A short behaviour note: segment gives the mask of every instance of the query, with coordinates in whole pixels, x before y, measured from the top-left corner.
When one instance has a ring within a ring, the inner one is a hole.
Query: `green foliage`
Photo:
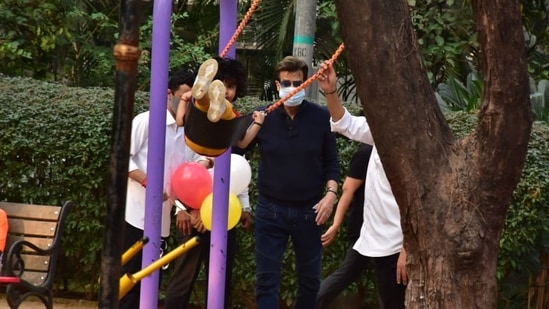
[[[530,98],[532,105],[532,110],[535,116],[536,120],[544,121],[549,124],[549,80],[540,80],[536,87],[534,80],[530,78]]]
[[[64,235],[63,246],[65,257],[61,259],[63,272],[56,276],[60,280],[73,280],[84,285],[92,285],[96,283],[97,278],[90,280],[100,272],[100,261],[109,167],[109,159],[114,93],[111,89],[93,88],[72,88],[56,84],[21,78],[2,78],[0,80],[0,89],[3,94],[0,98],[0,151],[0,199],[15,202],[60,205],[67,200],[72,200],[76,206],[69,217]],[[136,110],[142,110],[146,103],[146,95],[138,92],[136,102]]]
[[[176,35],[177,24],[184,20],[190,18],[187,12],[172,14],[171,21],[171,25],[170,58],[170,71],[182,67],[187,67],[196,70],[202,62],[211,57],[211,55],[205,51],[205,47],[209,44],[208,40],[201,36],[197,37],[198,43],[189,43],[182,39],[182,37]],[[139,78],[140,84],[139,89],[148,90],[151,74],[151,66],[152,68],[151,58],[153,42],[152,34],[153,26],[153,20],[150,15],[140,28],[140,46],[142,53],[139,62]]]
[[[27,1],[4,0],[0,4],[0,72],[13,76],[30,76],[38,79],[59,81],[74,86],[114,86],[115,61],[111,51],[117,41],[120,1],[106,0],[95,1],[85,0],[69,1],[65,0]],[[477,67],[478,46],[469,2],[449,0],[409,0],[410,11],[427,72],[433,87],[453,76],[460,80]],[[292,0],[264,0],[252,17],[238,41],[254,48],[237,50],[239,59],[245,59],[250,73],[250,94],[258,94],[264,91],[264,84],[272,81],[273,66],[282,56],[292,51],[295,8],[296,2]],[[207,55],[216,54],[219,23],[219,5],[215,0],[195,1],[174,1],[172,18],[170,68],[201,61]],[[521,0],[529,70],[535,80],[549,79],[548,24],[548,6],[546,1]],[[322,0],[317,3],[314,62],[329,58],[341,42],[334,1]],[[152,37],[152,2],[144,2],[141,22],[140,43],[143,53],[138,64],[139,90],[148,90],[150,75],[150,61]],[[356,100],[355,86],[344,55],[335,64],[340,77],[347,77],[343,82],[340,93],[347,101]],[[251,1],[239,1],[239,20],[241,20]],[[265,95],[272,100],[272,94]]]
[[[438,94],[439,104],[443,110],[460,111],[475,112],[480,108],[483,88],[483,81],[478,79],[478,76],[474,73],[469,73],[467,76],[466,85],[454,77],[449,78],[446,83],[440,83],[438,86]]]
[[[522,17],[524,28],[528,59],[528,71],[536,80],[545,79],[549,79],[549,33],[548,29],[549,21],[549,1],[529,0],[521,0]]]
[[[112,48],[118,38],[118,10],[113,10],[109,7],[105,7],[102,11],[91,10],[89,6],[81,8],[75,5],[69,13],[74,27],[81,30],[72,34],[74,53],[67,55],[67,60],[72,65],[66,69],[72,69],[66,72],[73,85],[86,86],[114,86],[115,60],[112,55]],[[170,58],[169,69],[174,69],[180,67],[184,64],[197,66],[204,60],[208,58],[210,53],[206,53],[206,48],[211,47],[209,41],[200,36],[189,39],[183,39],[182,28],[184,24],[191,23],[188,12],[177,10],[171,14],[170,26],[171,37],[170,46]],[[141,55],[138,64],[138,90],[149,90],[151,71],[151,58],[153,42],[152,36],[153,18],[145,8],[144,19],[139,28],[139,44]],[[203,31],[204,36],[210,32]]]
[[[0,72],[16,75],[28,75],[38,78],[47,77],[49,72],[56,71],[55,54],[56,48],[61,42],[61,38],[65,35],[63,3],[58,0],[43,1],[31,0],[22,1],[12,0],[3,0],[0,4]]]
[[[27,76],[39,79],[61,81],[72,86],[114,86],[115,62],[113,55],[113,46],[118,42],[119,2],[110,0],[98,1],[71,1],[57,0],[39,1],[33,0],[21,1],[7,0],[0,3],[0,72],[13,76]],[[211,38],[217,37],[216,22],[203,28],[194,28],[194,32],[199,32],[197,36],[189,36],[188,25],[198,24],[204,26],[203,22],[199,23],[190,19],[190,15],[176,6],[172,15],[170,69],[189,63],[201,63],[207,55],[212,55],[214,48]],[[143,14],[145,22],[140,26],[140,47],[143,53],[138,64],[139,84],[143,90],[148,90],[150,75],[150,57],[152,45],[152,10],[149,4],[144,4]],[[194,18],[201,18],[194,13]]]
[[[523,171],[521,180],[515,189],[511,206],[508,211],[504,231],[500,240],[500,249],[498,257],[498,269],[497,276],[499,280],[501,301],[506,304],[506,308],[526,308],[526,300],[530,287],[528,278],[544,269],[539,257],[542,251],[549,252],[549,215],[547,211],[549,204],[549,171],[548,167],[549,157],[549,130],[547,126],[537,122],[533,126],[525,167]]]
[[[438,90],[435,94],[441,109],[445,111],[460,111],[475,112],[479,110],[481,103],[483,88],[483,81],[474,73],[468,73],[465,85],[456,78],[452,77],[445,83],[438,84]],[[534,80],[530,77],[530,99],[535,120],[549,122],[549,80],[542,80],[538,82],[537,87]]]
[[[476,34],[473,30],[472,12],[468,4],[464,2],[451,0],[443,1],[417,0],[419,1],[408,1],[411,9],[412,22],[414,26],[428,76],[433,85],[437,85],[451,76],[465,76],[469,70],[469,64],[476,65],[473,55],[477,49]]]
[[[54,80],[63,79],[67,84],[77,86],[113,86],[114,80],[114,59],[112,49],[114,45],[115,35],[118,30],[118,10],[113,9],[110,3],[83,3],[83,1],[77,1],[66,7],[66,22],[68,30],[66,42],[71,47],[64,50],[62,45],[57,47],[61,50],[57,55],[57,60],[63,65],[59,69],[60,75],[53,78]]]
[[[508,212],[505,231],[502,236],[500,252],[506,258],[500,258],[499,263],[501,271],[497,274],[501,277],[504,273],[510,269],[517,271],[538,271],[541,267],[538,257],[539,249],[544,247],[549,249],[549,213],[547,213],[549,185],[549,128],[536,121],[533,127],[525,167],[522,173],[522,178],[514,192],[512,204]]]

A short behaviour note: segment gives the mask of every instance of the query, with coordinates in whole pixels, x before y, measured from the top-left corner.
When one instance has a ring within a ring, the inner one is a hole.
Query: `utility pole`
[[[316,20],[316,12],[317,0],[297,0],[293,50],[293,56],[297,57],[305,61],[309,67],[309,72],[311,76],[313,72],[312,62],[314,49],[314,35]],[[314,86],[307,89],[307,97],[311,98],[311,94],[318,92],[311,88],[317,88],[316,84],[312,84]],[[304,79],[307,79],[309,76],[305,76]]]

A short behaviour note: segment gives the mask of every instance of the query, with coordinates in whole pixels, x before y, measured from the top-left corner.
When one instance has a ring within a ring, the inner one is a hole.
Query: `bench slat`
[[[22,204],[18,203],[4,202],[0,202],[0,208],[4,210],[9,218],[14,218],[35,219],[49,221],[57,221],[60,213],[61,207],[59,206],[37,205]]]
[[[35,285],[38,286],[42,284],[46,278],[48,274],[47,272],[46,272],[24,271],[26,272],[22,275],[22,279]]]
[[[23,239],[32,243],[36,245],[36,246],[45,250],[49,248],[52,244],[53,242],[53,238],[32,237],[28,236],[20,235],[8,235],[7,241],[6,244],[6,248],[10,248],[14,242],[18,241],[19,240],[23,240]]]
[[[24,219],[16,219],[8,217],[9,230],[8,233],[11,234],[19,234],[33,236],[40,236],[53,237],[57,226],[57,222],[51,222],[39,221]]]
[[[45,256],[26,254],[21,254],[21,258],[22,258],[25,264],[25,273],[28,271],[34,271],[47,272],[49,268],[50,258],[49,256]]]

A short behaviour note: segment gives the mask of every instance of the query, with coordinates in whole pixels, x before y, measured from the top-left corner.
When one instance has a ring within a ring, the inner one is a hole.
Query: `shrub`
[[[60,275],[56,277],[66,282],[68,278],[87,287],[92,294],[100,269],[101,251],[109,168],[109,160],[114,94],[113,89],[95,88],[71,88],[57,84],[22,78],[0,78],[0,89],[3,94],[0,98],[0,168],[0,200],[29,203],[60,205],[66,200],[72,200],[76,206],[69,217],[64,235],[64,249],[66,258],[62,260]],[[146,93],[137,93],[135,112],[146,108]]]

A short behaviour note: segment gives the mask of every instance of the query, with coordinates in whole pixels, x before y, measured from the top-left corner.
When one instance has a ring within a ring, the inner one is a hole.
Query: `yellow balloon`
[[[242,212],[241,204],[236,194],[232,193],[229,193],[228,218],[228,222],[227,226],[228,230],[229,230],[236,226],[240,220]],[[211,231],[212,225],[213,193],[211,193],[203,200],[200,210],[200,216],[205,228]]]

